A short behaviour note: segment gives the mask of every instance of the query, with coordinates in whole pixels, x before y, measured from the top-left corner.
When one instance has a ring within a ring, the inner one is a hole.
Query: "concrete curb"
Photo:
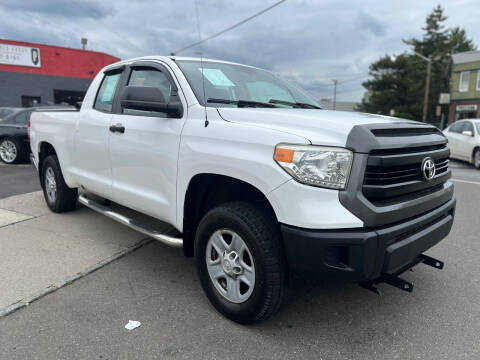
[[[0,308],[0,318],[4,317],[22,308],[27,306],[31,303],[63,287],[68,285],[85,276],[100,269],[106,265],[144,246],[153,242],[153,239],[148,238],[139,241],[138,243],[126,248],[99,262],[72,276],[66,278],[39,291],[13,304]]]

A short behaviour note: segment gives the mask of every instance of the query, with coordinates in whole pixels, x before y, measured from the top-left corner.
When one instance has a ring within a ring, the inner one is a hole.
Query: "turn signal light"
[[[294,162],[293,161],[294,154],[294,150],[290,149],[286,149],[277,147],[275,151],[274,158],[277,162],[290,163]]]

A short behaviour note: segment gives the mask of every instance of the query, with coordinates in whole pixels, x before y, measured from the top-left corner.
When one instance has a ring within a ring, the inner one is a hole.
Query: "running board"
[[[172,247],[183,247],[183,240],[182,238],[170,236],[159,232],[159,231],[152,229],[141,223],[112,210],[112,209],[101,204],[93,200],[88,198],[85,194],[81,194],[78,198],[79,202],[95,211],[108,217],[133,229],[165,244]]]

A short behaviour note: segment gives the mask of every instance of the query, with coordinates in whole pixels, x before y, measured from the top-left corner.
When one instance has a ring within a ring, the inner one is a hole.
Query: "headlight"
[[[304,184],[335,189],[345,189],[350,172],[353,158],[353,153],[349,150],[342,148],[307,145],[287,145],[281,144],[276,147],[274,157],[275,161],[296,180]]]

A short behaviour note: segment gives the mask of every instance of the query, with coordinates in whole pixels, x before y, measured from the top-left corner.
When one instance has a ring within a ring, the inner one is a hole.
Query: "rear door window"
[[[21,112],[21,113],[14,117],[13,123],[16,125],[22,125],[26,126],[32,112],[33,111],[24,111],[26,112]]]
[[[117,85],[121,74],[121,72],[106,74],[103,80],[97,95],[94,105],[94,109],[106,112],[112,112],[115,93],[117,88]]]

